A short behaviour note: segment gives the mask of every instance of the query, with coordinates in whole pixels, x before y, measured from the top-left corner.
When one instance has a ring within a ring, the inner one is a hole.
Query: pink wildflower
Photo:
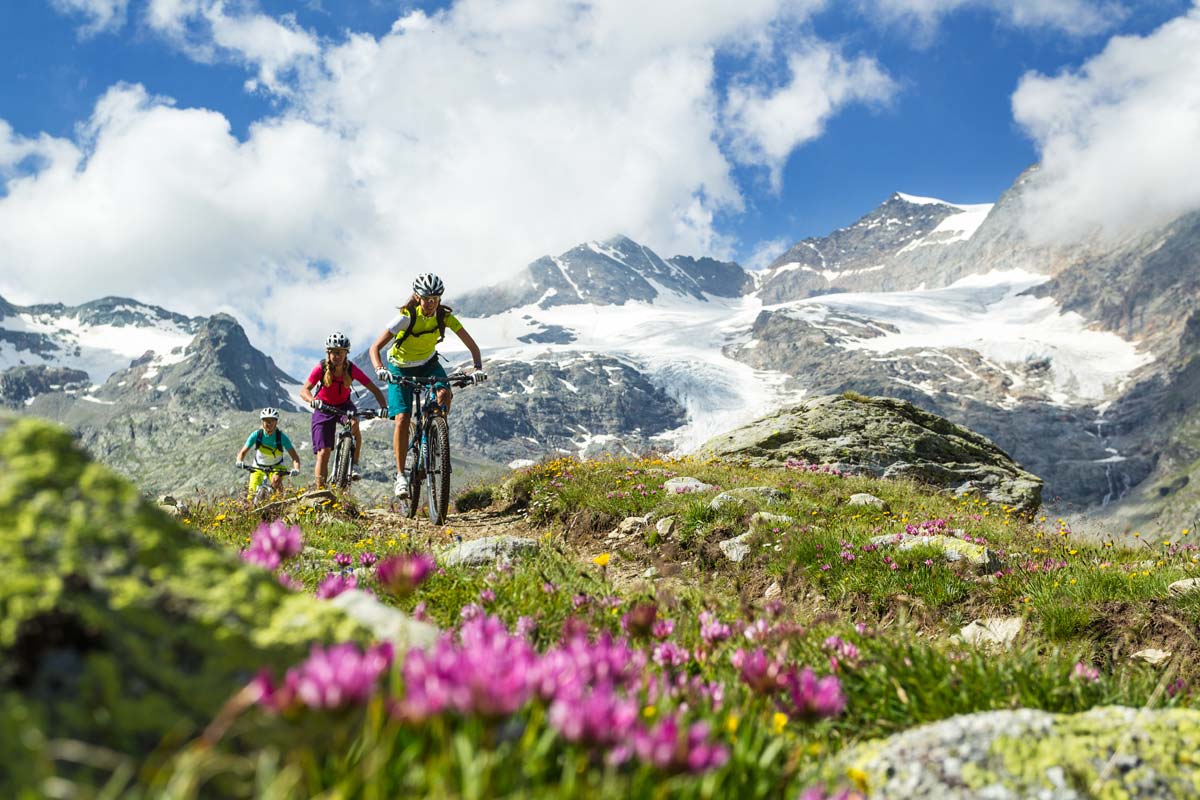
[[[376,576],[382,586],[391,594],[398,597],[404,597],[410,594],[425,580],[435,567],[435,563],[431,556],[418,553],[390,557],[380,562],[376,568]]]

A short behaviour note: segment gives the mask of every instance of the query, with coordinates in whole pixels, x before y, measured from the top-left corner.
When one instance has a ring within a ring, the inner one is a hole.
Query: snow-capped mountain
[[[157,307],[122,298],[110,297],[72,307],[56,304],[48,304],[19,307],[0,299],[0,402],[12,404],[30,401],[37,394],[62,388],[76,391],[100,385],[114,373],[128,367],[133,360],[143,359],[163,367],[182,359],[184,350],[202,323],[201,319],[182,316]]]
[[[620,305],[632,301],[653,302],[660,294],[685,296],[704,303],[710,297],[739,297],[752,286],[752,279],[739,265],[707,258],[677,257],[665,260],[648,248],[624,236],[618,236],[605,241],[582,244],[558,256],[545,256],[533,262],[509,281],[486,289],[458,296],[453,304],[456,311],[465,316],[484,316],[532,305],[544,309],[560,306],[585,304],[597,306]]]
[[[188,317],[126,298],[108,297],[73,307],[51,304],[19,307],[0,299],[0,402],[10,405],[35,403],[39,395],[59,392],[91,403],[181,407],[203,403],[244,410],[270,405],[291,408],[296,381],[277,367],[272,360],[251,346],[241,326],[230,316],[219,314],[210,318]]]
[[[796,243],[759,274],[714,259],[666,258],[623,236],[538,259],[504,284],[446,299],[483,348],[491,381],[458,393],[455,403],[455,453],[479,463],[519,464],[551,454],[690,450],[711,437],[807,395],[853,391],[904,398],[988,436],[1046,482],[1046,497],[1076,509],[1099,508],[1135,525],[1159,516],[1174,523],[1200,508],[1200,412],[1200,309],[1200,214],[1184,217],[1161,229],[1074,245],[1036,244],[1024,228],[1021,205],[1031,169],[993,204],[966,205],[897,193],[849,228]],[[181,410],[210,434],[230,425],[193,412],[289,403],[294,383],[248,343],[233,318],[190,319],[129,301],[108,299],[76,308],[0,304],[0,399],[86,427],[82,406]],[[138,427],[121,428],[110,414],[96,446],[120,451]],[[451,365],[466,357],[453,335],[442,346]],[[385,441],[377,456],[380,482],[389,476]]]
[[[868,288],[875,290],[892,288],[898,276],[903,282],[905,270],[901,263],[926,254],[925,248],[960,250],[954,246],[970,240],[991,211],[993,204],[963,205],[895,192],[887,201],[849,227],[837,230],[828,236],[802,239],[772,262],[760,276],[758,294],[765,303],[776,303],[803,297]]]

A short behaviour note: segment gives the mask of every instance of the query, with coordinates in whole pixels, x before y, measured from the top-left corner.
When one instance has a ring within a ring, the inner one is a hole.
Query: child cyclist
[[[317,488],[325,486],[329,457],[335,441],[335,430],[338,418],[344,413],[357,410],[351,398],[351,383],[357,381],[371,391],[382,410],[387,408],[387,399],[371,379],[348,359],[350,344],[349,338],[339,331],[330,335],[326,341],[326,357],[314,368],[300,392],[300,397],[312,407],[312,441],[316,460],[314,471]],[[359,480],[358,462],[362,447],[362,438],[358,423],[355,419],[351,424],[355,445],[352,461],[351,480]]]
[[[245,458],[251,450],[255,451],[254,465],[260,468],[254,471],[249,481],[247,498],[252,500],[261,484],[269,477],[273,491],[280,492],[283,488],[282,476],[288,472],[282,465],[285,451],[292,458],[291,474],[297,474],[300,467],[299,459],[291,441],[278,427],[278,411],[272,407],[266,407],[260,413],[260,428],[250,433],[244,446],[238,451],[236,464],[239,469],[245,467]]]
[[[471,353],[476,381],[486,380],[478,346],[449,308],[440,305],[444,284],[436,274],[426,273],[417,277],[413,285],[413,296],[371,346],[368,352],[378,377],[382,382],[397,377],[446,377],[446,372],[439,363],[436,348],[442,339],[445,327],[455,332]],[[395,496],[402,499],[409,497],[404,473],[413,390],[390,382],[389,389],[389,413],[395,420],[393,444],[397,469]],[[439,402],[448,410],[452,395],[448,385],[440,383],[436,387]],[[384,366],[380,351],[389,341],[388,364]]]

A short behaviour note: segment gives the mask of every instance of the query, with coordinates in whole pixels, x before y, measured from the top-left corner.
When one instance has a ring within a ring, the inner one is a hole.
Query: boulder
[[[1007,618],[987,618],[974,621],[962,628],[958,636],[963,642],[978,647],[1002,649],[1007,649],[1022,631],[1024,627],[1024,619],[1020,617],[1009,617]]]
[[[987,438],[905,401],[892,398],[851,395],[830,395],[810,398],[708,441],[696,454],[699,458],[709,457],[756,466],[783,465],[790,460],[818,463],[839,463],[874,476],[912,478],[948,491],[976,492],[990,501],[1010,506],[1022,513],[1031,513],[1041,504],[1041,479],[1022,468]]]
[[[1000,569],[1002,565],[996,555],[985,546],[946,535],[918,535],[903,533],[872,537],[871,543],[880,547],[893,546],[900,550],[905,551],[920,547],[932,547],[941,552],[944,559],[949,562],[965,561],[983,573],[993,573]]]
[[[710,501],[710,507],[714,510],[718,510],[723,507],[732,505],[740,507],[755,506],[763,504],[772,505],[784,502],[788,499],[788,495],[782,491],[773,487],[760,486],[756,487],[741,487],[723,491]]]
[[[313,642],[370,641],[369,632],[332,605],[284,588],[269,571],[242,562],[233,548],[223,548],[176,522],[110,469],[92,462],[76,445],[70,432],[37,420],[0,418],[0,575],[0,708],[0,796],[35,796],[21,791],[54,774],[54,766],[40,749],[46,740],[76,740],[140,759],[157,749],[186,741],[212,720],[225,702],[265,666],[277,673],[305,658]]]
[[[658,534],[664,538],[670,537],[677,527],[677,519],[673,516],[669,516],[661,519],[656,522],[655,527]]]
[[[1046,798],[1073,800],[1095,797],[1170,798],[1195,796],[1200,785],[1200,760],[1180,756],[1200,751],[1200,710],[1179,708],[1150,710],[1113,706],[1094,708],[1078,714],[1055,714],[1033,709],[1000,710],[958,716],[898,733],[888,738],[854,746],[835,757],[824,769],[830,782],[845,782],[849,772],[872,800],[931,797],[947,800]]]
[[[862,506],[874,508],[883,511],[890,511],[889,507],[886,502],[879,498],[868,493],[857,493],[851,495],[847,502],[848,506]]]
[[[438,561],[444,566],[477,566],[488,565],[501,561],[508,561],[515,557],[537,550],[537,543],[534,539],[505,535],[501,535],[465,541],[444,550],[438,555]]]
[[[1200,578],[1193,578],[1189,579],[1185,579],[1174,582],[1168,586],[1168,594],[1173,597],[1180,597],[1195,593],[1200,593]]]

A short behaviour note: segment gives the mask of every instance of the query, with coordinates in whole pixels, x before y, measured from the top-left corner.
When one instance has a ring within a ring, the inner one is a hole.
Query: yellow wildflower
[[[725,729],[730,734],[735,734],[738,729],[740,721],[739,716],[731,714],[725,719]]]
[[[772,731],[777,735],[782,734],[788,721],[788,717],[785,713],[779,712],[774,712],[772,719]]]
[[[611,558],[611,554],[606,552],[596,556],[592,560],[593,563],[601,567],[606,567],[609,563]]]
[[[651,719],[655,717],[656,713],[656,707],[653,705],[646,705],[642,710],[642,716],[647,719]]]

